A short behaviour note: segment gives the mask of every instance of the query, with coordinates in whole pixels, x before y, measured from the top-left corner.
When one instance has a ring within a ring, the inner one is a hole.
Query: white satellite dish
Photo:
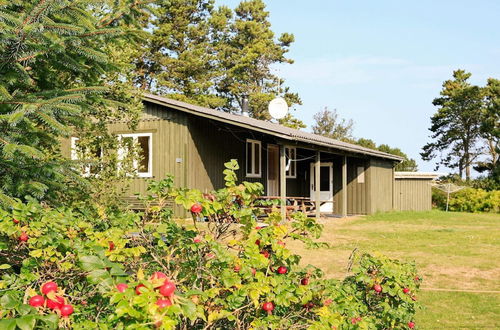
[[[281,98],[282,97],[277,97],[270,102],[268,108],[270,115],[275,119],[281,119],[285,117],[287,115],[288,111],[288,105],[285,99]]]

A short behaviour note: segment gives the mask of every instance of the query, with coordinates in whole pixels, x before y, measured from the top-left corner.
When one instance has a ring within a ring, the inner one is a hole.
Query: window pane
[[[248,174],[252,173],[252,144],[251,142],[247,142],[247,155],[246,164],[247,172]]]
[[[149,151],[150,137],[148,136],[139,136],[138,139],[138,144],[140,160],[139,161],[138,171],[141,173],[145,173],[149,172],[149,164],[150,156]]]
[[[296,154],[295,156],[296,149],[291,149],[290,155],[291,155],[290,157],[292,161],[290,167],[290,175],[293,177],[295,177],[296,173]]]
[[[330,167],[326,166],[321,166],[320,171],[320,191],[329,191],[330,189]]]
[[[260,174],[260,144],[256,143],[254,144],[255,148],[255,169],[254,174]]]

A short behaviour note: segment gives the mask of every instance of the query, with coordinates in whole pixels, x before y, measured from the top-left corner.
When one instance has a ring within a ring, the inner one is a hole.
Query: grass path
[[[347,262],[352,251],[356,248],[362,251],[383,253],[391,257],[409,261],[415,261],[420,273],[424,278],[423,288],[430,288],[420,292],[420,302],[426,307],[417,316],[417,323],[424,329],[500,329],[500,293],[472,292],[468,291],[500,291],[500,215],[486,214],[447,213],[438,211],[428,212],[403,212],[344,219],[324,219],[325,228],[321,240],[331,243],[333,249],[307,250],[298,243],[291,241],[289,247],[303,256],[302,263],[312,264],[323,269],[328,277],[345,278]],[[432,288],[438,289],[466,291],[460,292],[436,291]]]

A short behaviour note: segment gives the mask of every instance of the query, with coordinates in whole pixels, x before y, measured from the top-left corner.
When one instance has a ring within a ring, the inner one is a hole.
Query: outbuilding
[[[394,189],[394,210],[399,211],[424,211],[432,209],[432,182],[438,178],[441,174],[422,172],[395,172]]]

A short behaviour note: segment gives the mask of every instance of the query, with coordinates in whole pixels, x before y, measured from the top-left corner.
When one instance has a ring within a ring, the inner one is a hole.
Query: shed
[[[431,183],[441,175],[437,173],[419,172],[395,172],[394,189],[394,210],[399,211],[423,211],[432,209],[432,188]]]

